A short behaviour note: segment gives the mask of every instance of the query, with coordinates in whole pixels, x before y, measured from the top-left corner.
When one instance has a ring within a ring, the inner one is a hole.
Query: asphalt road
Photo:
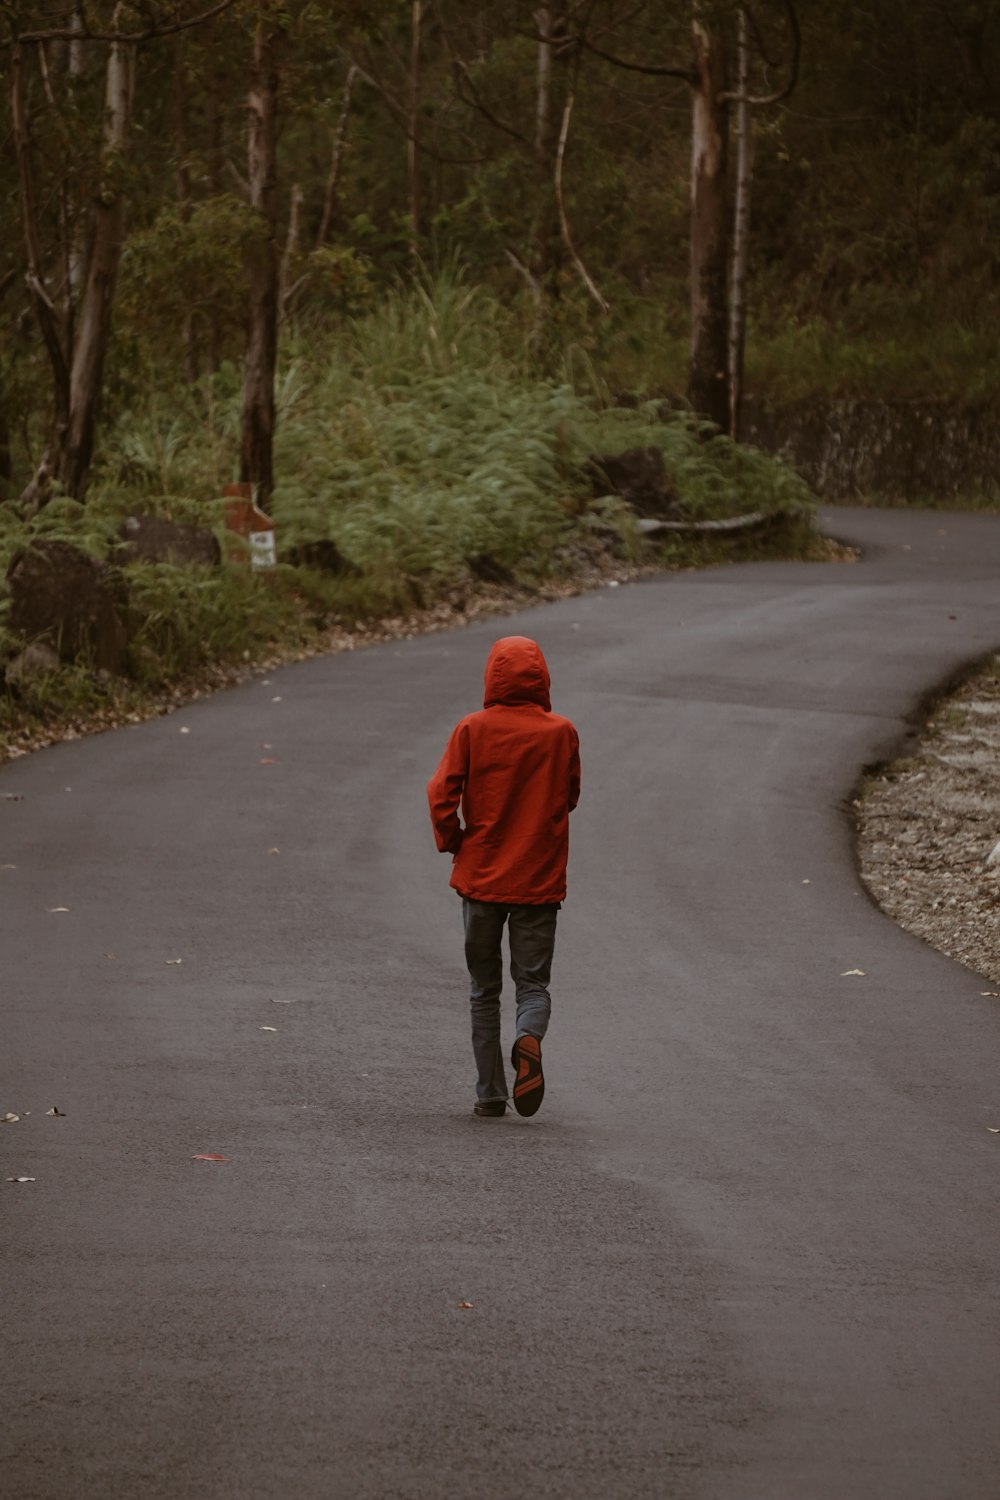
[[[449,633],[304,663],[142,726],[44,751],[0,773],[1,1107],[23,1117],[1,1128],[2,1182],[0,1490],[5,1500],[647,1500],[995,1500],[1000,1493],[1000,1134],[1000,1003],[984,981],[901,932],[869,903],[856,876],[847,803],[862,766],[899,748],[921,694],[1000,642],[1000,516],[830,512],[831,530],[866,546],[860,565],[759,565],[653,579]],[[477,705],[490,641],[513,632],[536,636],[551,662],[554,705],[581,729],[585,792],[573,820],[569,899],[560,918],[543,1110],[532,1120],[475,1120],[458,905],[431,837],[422,790],[455,719]]]

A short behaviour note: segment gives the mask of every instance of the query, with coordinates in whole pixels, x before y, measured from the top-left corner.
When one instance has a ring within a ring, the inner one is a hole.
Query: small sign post
[[[249,561],[254,570],[275,566],[277,559],[274,521],[256,505],[256,484],[242,482],[225,485],[223,489],[225,526],[232,533],[243,538],[249,547]],[[246,553],[242,548],[232,547],[227,550],[231,560],[246,560]]]

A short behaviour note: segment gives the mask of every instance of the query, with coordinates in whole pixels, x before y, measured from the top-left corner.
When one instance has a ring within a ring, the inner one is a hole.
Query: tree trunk
[[[316,239],[316,247],[321,249],[325,245],[336,208],[340,177],[347,138],[347,129],[354,83],[358,70],[353,64],[349,69],[345,83],[340,112],[334,133],[331,154],[331,165],[326,184],[322,216]]]
[[[709,418],[725,431],[729,426],[727,281],[728,271],[728,216],[727,193],[728,107],[723,97],[726,87],[725,41],[720,17],[706,15],[693,23],[695,85],[692,92],[691,252],[690,270],[691,344],[688,397],[694,411]]]
[[[736,135],[737,153],[730,298],[729,361],[730,393],[729,435],[736,440],[740,438],[742,412],[747,300],[746,294],[749,253],[750,215],[753,168],[753,115],[749,95],[749,63],[747,12],[741,7],[738,18]]]
[[[190,162],[189,95],[185,41],[182,33],[175,39],[174,74],[174,106],[176,162],[175,175],[178,206],[181,222],[188,224],[192,215]],[[193,314],[189,308],[184,317],[182,331],[186,376],[189,384],[194,385],[200,376],[200,361]]]
[[[130,137],[135,68],[135,45],[128,43],[112,43],[109,50],[105,86],[105,118],[100,185],[93,211],[93,225],[85,280],[80,300],[70,377],[69,429],[54,472],[66,491],[77,499],[83,500],[92,456],[105,359],[111,331],[114,298],[124,236],[124,199],[121,170]]]
[[[20,208],[25,247],[26,281],[52,371],[53,415],[50,445],[53,453],[61,449],[69,423],[70,391],[70,374],[66,348],[66,331],[57,309],[45,285],[38,229],[38,219],[29,122],[24,85],[25,53],[22,45],[12,47],[10,74],[10,106],[13,137],[17,158]],[[32,499],[43,496],[52,458],[42,460],[43,471],[28,486]]]
[[[412,0],[411,48],[410,61],[407,154],[408,207],[409,227],[409,249],[412,256],[417,257],[419,250],[421,208],[420,197],[420,153],[418,136],[421,80],[420,75],[422,12],[422,0]]]
[[[266,510],[273,490],[274,389],[277,354],[278,297],[278,260],[276,244],[276,122],[278,87],[277,57],[279,29],[272,0],[259,0],[254,45],[253,75],[248,98],[249,131],[248,170],[251,205],[259,217],[259,232],[250,254],[248,270],[249,331],[245,357],[240,480],[255,484],[257,504]]]

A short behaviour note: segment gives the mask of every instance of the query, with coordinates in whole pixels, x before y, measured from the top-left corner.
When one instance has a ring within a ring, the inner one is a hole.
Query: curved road
[[[4,1181],[0,1489],[7,1500],[562,1500],[995,1500],[1000,1491],[1000,1225],[1000,1004],[987,983],[894,927],[860,891],[846,804],[862,766],[897,749],[922,693],[1000,642],[1000,516],[845,511],[826,514],[829,529],[866,547],[858,566],[768,564],[657,578],[447,633],[293,666],[161,720],[42,752],[0,773],[0,881],[4,1016],[0,1108],[23,1116],[0,1131]],[[458,906],[431,838],[422,791],[454,720],[477,704],[488,643],[513,631],[538,637],[552,666],[554,704],[581,728],[585,775],[557,949],[545,1106],[533,1121],[474,1119]]]

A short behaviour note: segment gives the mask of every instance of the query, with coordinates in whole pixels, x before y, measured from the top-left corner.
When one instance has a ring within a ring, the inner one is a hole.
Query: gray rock
[[[180,565],[218,566],[221,560],[221,551],[218,540],[212,532],[206,528],[156,517],[134,515],[128,517],[121,526],[119,533],[121,543],[118,554],[118,561],[124,564],[138,561],[165,562]]]
[[[16,686],[33,677],[52,672],[58,668],[60,664],[58,655],[53,649],[42,641],[36,641],[31,643],[8,663],[4,670],[4,676],[7,683]]]
[[[41,541],[13,556],[7,574],[10,608],[8,624],[13,633],[33,643],[45,643],[64,663],[83,659],[91,667],[117,673],[125,666],[127,638],[120,612],[126,601],[123,582],[117,570],[63,541]]]

